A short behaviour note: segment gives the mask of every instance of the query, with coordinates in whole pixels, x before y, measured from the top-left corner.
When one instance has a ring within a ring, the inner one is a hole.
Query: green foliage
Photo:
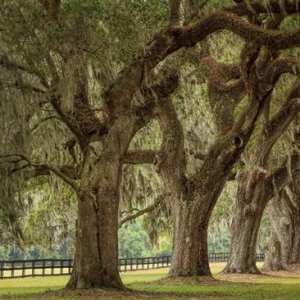
[[[0,260],[8,260],[9,252],[7,248],[8,247],[5,247],[1,245],[0,246]]]
[[[152,256],[154,253],[147,234],[142,227],[142,220],[139,218],[132,223],[119,229],[119,258],[126,258],[143,257]]]

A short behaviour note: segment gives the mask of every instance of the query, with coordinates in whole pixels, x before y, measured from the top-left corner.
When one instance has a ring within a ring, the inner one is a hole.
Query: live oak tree
[[[248,42],[245,46],[241,56],[240,68],[236,66],[228,66],[219,64],[210,58],[203,59],[203,71],[208,80],[209,96],[218,123],[219,135],[205,156],[202,165],[192,176],[186,176],[183,131],[173,106],[169,99],[159,104],[156,112],[163,134],[163,142],[161,151],[156,159],[156,168],[161,174],[169,190],[170,196],[170,204],[174,221],[174,243],[172,263],[169,277],[184,276],[210,275],[207,253],[207,228],[211,212],[226,181],[229,177],[231,168],[239,158],[253,131],[256,122],[268,102],[275,84],[281,72],[279,65],[283,63],[283,69],[288,68],[288,62],[274,61],[268,69],[268,61],[273,61],[273,57],[268,55],[268,49],[261,47],[258,43]],[[289,123],[298,111],[298,105],[294,98],[297,98],[298,88],[296,84],[287,105],[278,115],[282,115],[282,123],[277,125],[282,132],[286,128],[284,115],[286,115]],[[238,118],[234,120],[234,110],[247,92],[247,105]]]
[[[22,116],[22,144],[28,144],[28,133],[35,127],[52,120],[46,132],[63,131],[66,154],[65,159],[56,158],[54,166],[47,156],[39,156],[38,149],[8,149],[0,154],[6,165],[11,162],[16,170],[27,169],[33,172],[34,176],[52,173],[58,176],[72,188],[77,197],[78,205],[76,248],[73,271],[67,287],[76,288],[123,287],[118,271],[117,259],[118,251],[117,247],[118,215],[122,169],[130,143],[137,131],[150,121],[156,107],[170,107],[167,101],[162,101],[157,105],[157,99],[167,99],[178,86],[178,74],[159,72],[155,74],[154,69],[167,57],[183,47],[192,47],[217,30],[226,29],[251,42],[251,46],[243,52],[241,76],[247,85],[249,80],[257,81],[254,64],[260,45],[281,49],[297,46],[300,42],[299,30],[279,31],[266,30],[245,20],[242,15],[251,14],[252,8],[267,14],[270,9],[276,12],[282,12],[282,6],[275,1],[269,1],[267,8],[258,1],[253,1],[253,7],[246,2],[196,18],[189,24],[181,25],[180,12],[180,1],[171,1],[169,23],[163,13],[165,29],[158,28],[152,19],[151,27],[156,34],[146,42],[147,35],[142,35],[136,26],[129,27],[126,22],[116,30],[109,21],[114,20],[111,16],[123,16],[122,11],[129,9],[126,3],[103,1],[67,1],[34,0],[17,2],[5,1],[1,7],[0,56],[1,66],[14,77],[14,85],[6,85],[7,92],[18,91],[17,105],[23,114],[12,112],[8,117]],[[227,178],[230,168],[239,157],[253,130],[253,125],[260,114],[263,103],[269,92],[266,87],[264,97],[257,99],[255,93],[250,93],[248,107],[228,132],[215,143],[204,161],[200,171],[186,181],[182,173],[182,160],[173,165],[168,163],[176,181],[182,182],[186,193],[186,198],[174,197],[175,225],[180,220],[177,216],[184,214],[187,226],[192,231],[188,249],[193,257],[188,264],[188,271],[192,267],[192,275],[209,273],[207,257],[206,229],[211,210]],[[181,270],[179,248],[183,249],[184,244],[175,242],[174,270]],[[130,29],[131,36],[139,37],[138,42],[127,43],[129,51],[125,51],[121,44],[127,42],[125,29]],[[130,8],[140,16],[146,7],[132,0]],[[285,8],[286,13],[297,10],[298,1],[290,1]],[[172,139],[161,152],[181,149],[182,139],[178,148],[173,148]],[[175,237],[178,242],[184,228],[175,226]],[[156,165],[158,169],[167,163],[159,154]],[[193,212],[189,215],[189,199],[196,199]],[[147,1],[149,9],[156,10],[158,4]],[[57,153],[55,146],[50,144],[52,155]],[[135,25],[146,25],[142,18]],[[3,125],[7,131],[10,119]],[[202,240],[199,250],[195,243]],[[161,117],[167,112],[161,109]],[[190,262],[196,265],[196,273]],[[130,14],[125,14],[129,23]]]
[[[280,191],[289,180],[289,173],[287,167],[283,166],[276,166],[274,170],[268,170],[269,168],[267,159],[274,144],[290,123],[297,115],[299,109],[297,104],[293,103],[294,97],[299,97],[296,95],[292,97],[288,97],[277,114],[267,122],[263,124],[259,135],[244,156],[246,163],[245,168],[239,171],[237,178],[237,182],[238,186],[235,204],[235,211],[232,223],[231,232],[232,240],[229,261],[224,271],[229,272],[247,272],[254,273],[259,272],[255,266],[256,248],[257,237],[261,219],[265,208],[269,200],[273,197],[276,190]],[[298,156],[295,154],[291,163],[294,172],[299,169],[298,163]],[[299,93],[299,86],[296,84],[296,94]]]
[[[22,112],[32,101],[32,110],[21,120],[26,127],[33,126],[25,132],[38,130],[46,124],[44,128],[45,137],[50,138],[48,131],[62,130],[64,134],[59,142],[51,149],[52,144],[48,145],[51,159],[47,150],[44,157],[39,156],[39,149],[46,145],[39,146],[26,152],[21,149],[7,149],[1,156],[4,163],[14,163],[15,170],[8,170],[6,178],[12,177],[10,173],[15,173],[24,169],[34,169],[44,175],[50,171],[65,181],[74,191],[78,198],[77,242],[74,271],[68,286],[72,287],[123,286],[118,273],[117,256],[117,243],[119,188],[121,179],[122,159],[135,132],[148,121],[146,107],[136,107],[132,96],[123,111],[122,105],[114,107],[114,95],[102,97],[112,99],[107,107],[94,93],[100,94],[102,85],[108,84],[115,77],[109,73],[115,70],[109,65],[103,66],[98,74],[98,65],[97,52],[93,58],[88,54],[93,45],[93,34],[102,33],[108,28],[98,29],[94,14],[94,7],[102,12],[97,1],[91,1],[87,6],[77,2],[61,4],[59,2],[37,1],[27,2],[18,3],[5,3],[1,11],[3,18],[1,57],[1,64],[17,78],[13,85],[5,84],[7,94],[14,88],[20,91],[18,100],[27,101],[26,105],[17,104]],[[139,64],[140,78],[128,78],[125,73],[124,79],[130,81],[134,79],[139,86],[143,76],[142,65]],[[56,154],[64,147],[69,154],[54,160]],[[121,122],[115,122],[115,109],[122,111]],[[19,24],[9,33],[9,25],[15,26],[9,22],[11,16],[15,17],[15,24]],[[9,128],[9,118],[14,116],[8,114],[4,127]],[[63,126],[52,123],[52,119],[58,120]],[[125,85],[124,92],[130,92],[130,86]],[[113,54],[110,48],[102,54]],[[168,86],[166,90],[161,89],[160,93],[169,93]],[[113,93],[116,89],[112,87],[106,91]],[[104,152],[96,159],[97,151]],[[106,50],[105,35],[102,41]],[[100,86],[95,87],[96,81],[100,81]],[[29,139],[24,144],[30,147]],[[107,63],[105,58],[101,63]],[[115,68],[122,66],[121,62]],[[120,133],[115,136],[115,130]],[[50,165],[49,161],[57,166]],[[128,56],[123,58],[125,62]]]
[[[256,267],[256,248],[258,232],[263,212],[268,202],[273,196],[275,192],[274,189],[281,190],[289,179],[289,174],[287,168],[279,165],[273,171],[268,164],[268,158],[273,146],[294,119],[297,117],[299,109],[299,77],[297,77],[292,84],[288,85],[286,77],[284,83],[286,90],[286,97],[279,93],[279,99],[285,99],[276,110],[274,103],[276,100],[276,94],[272,93],[266,98],[262,120],[259,130],[244,156],[245,166],[238,174],[237,179],[238,186],[235,204],[235,211],[232,223],[231,232],[231,244],[229,260],[223,272],[258,273],[259,271]],[[260,80],[260,84],[264,84],[264,80],[267,80],[269,87],[269,91],[272,91],[281,75],[286,72],[298,75],[298,70],[291,61],[296,58],[290,57],[280,57],[278,53],[264,49],[260,58],[257,64],[261,64],[265,70],[261,69],[256,71],[265,77]],[[293,157],[292,167],[294,172],[298,170],[298,158],[296,154]],[[280,24],[282,17],[276,17],[279,19],[275,23],[271,22],[272,26]],[[270,70],[272,75],[267,75]],[[262,97],[258,93],[257,97]]]

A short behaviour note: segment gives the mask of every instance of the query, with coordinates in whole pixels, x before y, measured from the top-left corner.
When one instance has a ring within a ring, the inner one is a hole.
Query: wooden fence
[[[0,279],[9,278],[25,277],[44,276],[67,275],[71,274],[73,263],[73,259],[42,259],[38,260],[26,260],[4,261],[0,261]],[[163,256],[159,257],[131,258],[119,259],[119,271],[122,272],[153,269],[164,268],[170,267],[171,261],[171,256]],[[211,263],[222,262],[227,262],[230,253],[209,253],[209,260]],[[257,261],[264,261],[264,254],[257,254]]]

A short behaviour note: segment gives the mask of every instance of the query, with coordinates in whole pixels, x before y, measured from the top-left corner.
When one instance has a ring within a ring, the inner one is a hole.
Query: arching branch
[[[136,213],[132,214],[129,215],[122,219],[119,223],[119,229],[125,223],[133,220],[139,217],[140,216],[144,215],[144,214],[152,211],[160,205],[163,201],[165,197],[166,196],[159,196],[154,202],[154,203],[145,208],[141,210],[138,210]]]
[[[39,71],[31,69],[31,68],[21,64],[17,63],[9,58],[7,54],[3,53],[1,53],[0,56],[0,66],[1,66],[7,69],[7,70],[20,71],[24,72],[24,73],[36,76],[40,81],[40,82],[44,87],[48,89],[49,87],[49,85],[44,75]]]
[[[221,11],[207,15],[198,19],[194,24],[188,26],[167,28],[167,29],[157,34],[153,40],[146,46],[144,52],[133,61],[131,65],[126,68],[120,73],[113,85],[110,86],[103,95],[105,100],[105,109],[109,115],[116,115],[122,112],[126,107],[129,108],[132,97],[138,88],[143,77],[143,71],[146,66],[148,73],[160,62],[164,60],[169,55],[184,47],[191,47],[204,39],[211,34],[219,30],[226,29],[246,40],[249,40],[255,43],[276,49],[283,49],[300,45],[300,29],[284,31],[274,30],[267,30],[255,25],[249,23],[243,19],[232,13],[221,10]]]
[[[237,89],[241,89],[245,88],[244,82],[238,79],[241,79],[241,74],[238,65],[227,65],[219,63],[212,57],[206,57],[201,60],[201,68],[204,74],[208,81],[218,92],[223,93],[227,93],[232,92]],[[234,82],[230,81],[237,78]]]
[[[66,183],[77,193],[78,189],[76,182],[70,178],[64,173],[60,170],[48,164],[42,163],[41,164],[32,162],[25,156],[21,154],[17,154],[15,153],[13,154],[0,154],[0,160],[1,158],[4,162],[17,163],[21,161],[25,161],[27,164],[25,165],[26,169],[28,167],[32,167],[41,172],[41,175],[45,175],[46,170],[47,170],[53,173],[59,177]]]

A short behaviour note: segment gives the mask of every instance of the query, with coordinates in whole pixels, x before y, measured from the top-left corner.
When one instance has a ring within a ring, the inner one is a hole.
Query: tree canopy
[[[272,170],[265,176],[264,167],[273,146],[296,119],[299,109],[299,78],[298,49],[300,42],[300,33],[298,15],[299,1],[196,1],[171,1],[27,0],[13,1],[3,0],[0,10],[0,94],[1,128],[3,132],[0,147],[0,196],[1,220],[22,247],[24,237],[25,215],[29,212],[28,223],[43,220],[45,236],[38,236],[27,227],[25,233],[34,239],[53,238],[53,227],[76,222],[76,234],[74,268],[67,288],[94,288],[105,287],[124,288],[118,272],[118,232],[120,224],[152,210],[147,225],[155,242],[159,223],[164,227],[172,220],[174,241],[172,264],[169,277],[211,275],[207,255],[208,246],[207,239],[210,216],[227,181],[241,178],[237,198],[249,203],[258,197],[267,203],[276,190],[271,188],[274,181],[283,188],[298,170],[298,153],[283,154],[281,163],[272,165]],[[241,205],[245,215],[254,210],[253,206]],[[287,159],[292,159],[293,168],[288,166]],[[257,229],[261,218],[256,218]],[[254,236],[253,247],[257,244]]]

